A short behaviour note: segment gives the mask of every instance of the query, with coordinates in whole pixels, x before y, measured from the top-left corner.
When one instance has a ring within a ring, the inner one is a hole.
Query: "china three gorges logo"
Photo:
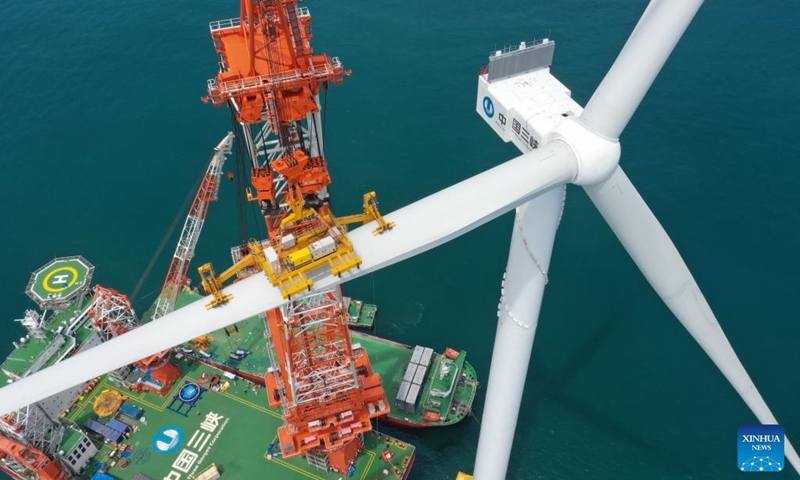
[[[783,470],[784,462],[784,429],[778,425],[744,425],[738,429],[738,467],[741,472],[777,472]]]

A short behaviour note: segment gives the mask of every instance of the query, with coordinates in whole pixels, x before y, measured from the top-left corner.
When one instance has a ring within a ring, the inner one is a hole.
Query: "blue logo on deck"
[[[174,424],[163,428],[156,434],[153,440],[152,445],[156,452],[163,455],[169,454],[179,448],[184,437],[182,429]]]
[[[201,392],[200,388],[196,384],[192,383],[187,383],[181,388],[179,392],[179,396],[180,400],[186,403],[192,402],[197,399]]]
[[[493,102],[491,98],[487,96],[485,96],[482,103],[483,104],[483,108],[485,113],[488,118],[492,118],[494,114],[494,107]]]
[[[784,429],[778,425],[744,425],[738,429],[738,467],[741,472],[775,472],[782,471],[784,466]]]

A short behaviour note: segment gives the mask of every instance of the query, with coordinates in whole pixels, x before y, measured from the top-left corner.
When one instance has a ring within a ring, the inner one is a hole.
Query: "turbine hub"
[[[577,162],[577,172],[571,183],[584,186],[596,184],[608,178],[613,172],[619,163],[621,148],[618,140],[611,140],[601,136],[589,130],[573,115],[562,120],[546,137],[546,143],[559,140],[567,144],[574,154]]]

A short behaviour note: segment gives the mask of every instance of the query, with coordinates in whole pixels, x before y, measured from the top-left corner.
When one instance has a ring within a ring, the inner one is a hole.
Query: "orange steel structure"
[[[284,309],[267,312],[267,323],[273,340],[277,369],[271,368],[265,379],[271,406],[283,406],[285,425],[278,431],[281,450],[286,458],[310,452],[327,457],[331,467],[340,472],[346,472],[360,449],[360,436],[371,429],[371,419],[389,414],[389,404],[379,375],[374,373],[366,355],[354,357],[345,311],[339,291],[335,289],[316,293],[291,302]]]
[[[95,295],[88,314],[97,330],[101,331],[106,340],[122,334],[138,326],[138,321],[131,305],[126,295],[120,293],[115,290],[97,285],[95,289]],[[141,383],[137,385],[128,385],[138,392],[146,389],[163,396],[167,394],[180,376],[180,371],[170,360],[170,349],[137,361],[135,367],[144,372],[160,386],[153,383]]]
[[[210,23],[210,28],[215,47],[220,56],[220,72],[208,82],[208,96],[203,99],[217,106],[228,105],[241,129],[241,136],[252,164],[252,184],[256,193],[248,192],[248,200],[257,202],[265,218],[271,243],[279,244],[283,236],[303,228],[310,219],[298,215],[298,205],[316,210],[318,218],[329,212],[327,188],[331,181],[323,151],[320,94],[332,82],[338,84],[351,72],[344,69],[338,59],[314,54],[311,47],[311,18],[306,8],[298,7],[295,0],[242,0],[240,18]],[[312,464],[346,474],[361,449],[361,435],[372,428],[371,419],[389,413],[389,404],[379,376],[373,372],[366,354],[357,358],[353,353],[345,311],[339,289],[331,289],[292,300],[285,308],[268,312],[265,319],[270,333],[272,366],[265,379],[271,405],[283,407],[284,426],[279,429],[279,441],[284,458],[303,454]],[[281,224],[290,212],[296,212],[292,222]]]
[[[139,324],[132,306],[126,295],[120,293],[115,290],[97,285],[94,290],[95,294],[88,315],[92,319],[94,327],[102,332],[107,339],[121,335],[134,328]]]
[[[217,106],[228,104],[244,129],[252,165],[252,181],[256,193],[248,198],[258,203],[265,217],[270,238],[274,238],[280,230],[279,225],[287,209],[286,195],[302,195],[307,202],[316,208],[326,208],[322,205],[327,195],[325,189],[330,183],[326,162],[322,153],[319,94],[331,82],[339,84],[351,72],[344,69],[338,59],[323,55],[314,55],[311,46],[311,18],[307,9],[298,7],[295,0],[242,0],[240,18],[215,22],[210,25],[215,47],[220,56],[220,70],[217,77],[208,81],[208,96],[203,98]],[[264,145],[258,145],[257,139],[269,133],[274,134],[279,142],[279,158],[269,158]],[[304,139],[303,124],[305,120],[309,136],[315,137],[307,145]],[[251,126],[257,126],[256,135],[252,134]]]
[[[6,468],[18,474],[25,474],[28,472],[35,474],[38,480],[70,480],[69,474],[59,463],[55,462],[42,452],[35,448],[4,436],[0,436],[0,460],[3,460]]]
[[[171,362],[169,350],[157,355],[155,355],[139,361],[136,365],[140,370],[147,373],[150,379],[158,383],[158,385],[143,382],[138,385],[137,391],[148,390],[161,396],[166,396],[170,391],[175,382],[180,378],[181,374],[180,369]]]

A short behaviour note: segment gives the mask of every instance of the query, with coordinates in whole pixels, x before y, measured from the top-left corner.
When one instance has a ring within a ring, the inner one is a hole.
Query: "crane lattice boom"
[[[218,199],[221,174],[227,155],[231,153],[233,135],[230,131],[216,148],[190,209],[179,239],[166,279],[156,303],[152,319],[157,319],[173,311],[178,297],[183,287],[188,281],[187,274],[208,210],[209,204]]]

